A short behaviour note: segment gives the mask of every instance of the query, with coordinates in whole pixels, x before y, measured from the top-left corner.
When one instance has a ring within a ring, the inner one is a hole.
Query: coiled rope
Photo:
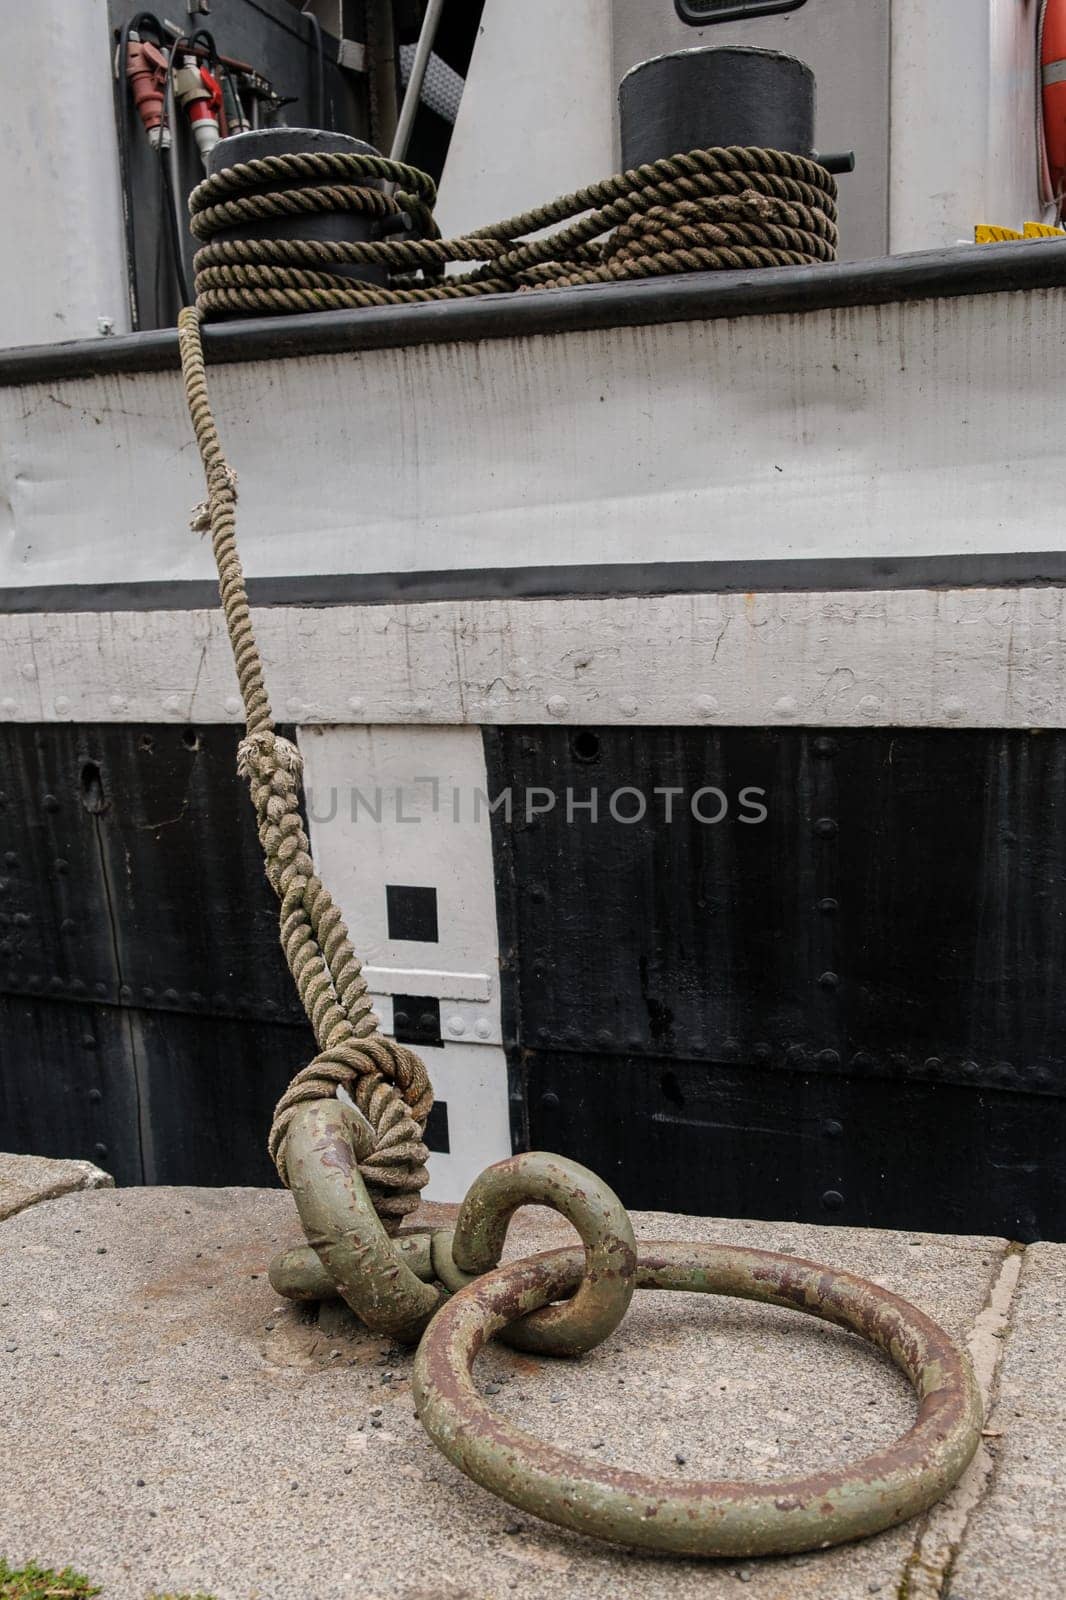
[[[195,256],[196,304],[179,315],[179,340],[186,396],[207,483],[207,500],[194,512],[193,530],[211,533],[222,605],[245,712],[246,734],[239,747],[238,771],[249,782],[268,879],[279,898],[281,944],[320,1052],[294,1079],[276,1107],[268,1145],[284,1183],[287,1128],[297,1105],[347,1089],[373,1131],[373,1151],[359,1166],[374,1204],[389,1231],[413,1208],[428,1177],[423,1132],[433,1096],[425,1066],[415,1052],[382,1035],[342,915],[316,871],[300,811],[301,758],[296,746],[276,733],[236,544],[236,476],[224,458],[207,391],[200,323],[210,316],[330,310],[579,285],[693,271],[801,265],[834,259],[837,234],[834,178],[812,160],[771,149],[734,148],[692,151],[623,173],[461,239],[441,240],[432,216],[435,188],[430,177],[406,165],[359,153],[281,154],[223,169],[200,184],[190,198],[192,231],[204,243]],[[274,218],[348,211],[425,236],[356,242],[309,239],[222,239],[221,232]],[[389,285],[379,287],[330,269],[363,265],[385,269]],[[471,270],[445,279],[447,264],[477,261]],[[550,236],[525,237],[564,222]]]
[[[197,307],[207,316],[329,310],[468,297],[530,288],[563,287],[696,271],[802,265],[835,259],[837,237],[835,179],[812,159],[771,149],[737,147],[692,151],[629,170],[469,235],[443,241],[431,214],[437,193],[430,177],[414,168],[376,156],[342,152],[275,155],[225,168],[199,184],[190,197],[191,231],[203,242],[194,259]],[[389,237],[362,242],[313,239],[226,239],[222,233],[281,217],[349,212],[388,226],[408,223],[423,238]],[[382,267],[389,275],[388,287],[359,281],[335,268]],[[447,264],[479,262],[472,270],[444,278]],[[526,237],[563,222],[554,233],[537,238]]]

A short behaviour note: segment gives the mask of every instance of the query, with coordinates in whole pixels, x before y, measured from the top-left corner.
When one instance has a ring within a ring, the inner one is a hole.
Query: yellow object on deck
[[[1066,236],[1066,229],[1044,223],[1026,222],[1023,226],[1023,231],[991,224],[975,224],[974,235],[975,243],[980,244],[1027,239]]]

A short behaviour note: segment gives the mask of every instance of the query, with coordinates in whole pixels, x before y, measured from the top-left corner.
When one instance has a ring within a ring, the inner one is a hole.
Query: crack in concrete
[[[955,1488],[927,1514],[917,1536],[898,1589],[899,1600],[945,1600],[954,1563],[973,1514],[992,1490],[997,1460],[983,1439],[973,1460]],[[983,1399],[986,1421],[993,1408],[1005,1340],[1010,1326],[1010,1315],[1026,1252],[1022,1246],[1009,1245],[988,1295],[966,1342]]]

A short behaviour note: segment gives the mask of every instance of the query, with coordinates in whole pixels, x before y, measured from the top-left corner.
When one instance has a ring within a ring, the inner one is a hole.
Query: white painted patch
[[[401,798],[401,814],[419,817],[388,830],[377,827],[360,800],[356,823],[367,850],[387,852],[389,870],[404,871],[402,840],[417,844],[434,825],[455,841],[466,836],[445,817],[487,822],[487,804],[469,755],[445,759],[444,749],[473,750],[473,745],[442,746],[424,773],[407,773],[404,752],[431,760],[396,724],[456,726],[494,723],[1060,727],[1066,725],[1066,594],[1056,587],[656,597],[264,610],[255,618],[268,678],[281,716],[298,703],[308,751],[313,816],[351,815],[354,794],[376,770],[440,779],[435,818],[429,786],[410,785]],[[216,612],[0,615],[0,700],[7,718],[18,721],[238,721],[240,708],[227,638]],[[420,952],[416,965],[468,975],[489,972],[476,942],[453,951]],[[367,953],[374,966],[407,965],[383,942]],[[354,735],[322,724],[389,724],[391,732]],[[397,790],[383,786],[381,814],[396,817]],[[323,839],[348,830],[321,826]]]
[[[450,1153],[432,1152],[429,1161],[430,1181],[424,1193],[425,1199],[444,1202],[461,1202],[472,1182],[487,1166],[511,1154],[506,1062],[502,1048],[448,1042],[443,1048],[422,1050],[437,1098],[448,1104]]]
[[[416,994],[484,1004],[491,999],[495,979],[489,974],[448,972],[430,969],[369,967],[365,969],[370,988],[377,994]],[[408,741],[414,737],[408,732]]]
[[[312,844],[319,867],[344,912],[364,965],[380,979],[370,987],[375,994],[414,993],[479,1004],[497,1029],[499,1025],[498,949],[492,850],[487,811],[476,818],[472,807],[453,809],[449,794],[485,792],[487,780],[481,737],[475,728],[304,727],[299,731]],[[389,939],[385,885],[432,887],[437,893],[438,942]]]
[[[211,369],[212,396],[227,453],[240,476],[240,538],[246,569],[253,576],[690,560],[900,556],[1061,549],[1062,364],[1066,295],[1060,289],[872,307],[249,363]],[[125,582],[213,576],[209,547],[186,526],[203,488],[177,375],[164,372],[0,390],[0,584]],[[347,696],[363,696],[365,685],[341,638]]]
[[[342,909],[365,970],[384,1032],[392,1033],[395,994],[439,997],[443,1045],[421,1048],[438,1099],[447,1102],[450,1152],[431,1156],[429,1199],[460,1200],[474,1177],[487,1164],[511,1153],[506,1062],[500,1043],[499,956],[489,815],[453,809],[446,798],[453,789],[468,793],[488,787],[482,743],[477,728],[314,727],[300,729],[313,849],[320,872]],[[436,889],[438,941],[389,939],[386,892],[388,884]]]

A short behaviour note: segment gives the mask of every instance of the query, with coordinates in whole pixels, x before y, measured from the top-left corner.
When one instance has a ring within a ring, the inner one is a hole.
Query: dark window
[[[681,20],[690,25],[700,27],[716,23],[777,14],[798,9],[806,0],[675,0],[676,9]]]

